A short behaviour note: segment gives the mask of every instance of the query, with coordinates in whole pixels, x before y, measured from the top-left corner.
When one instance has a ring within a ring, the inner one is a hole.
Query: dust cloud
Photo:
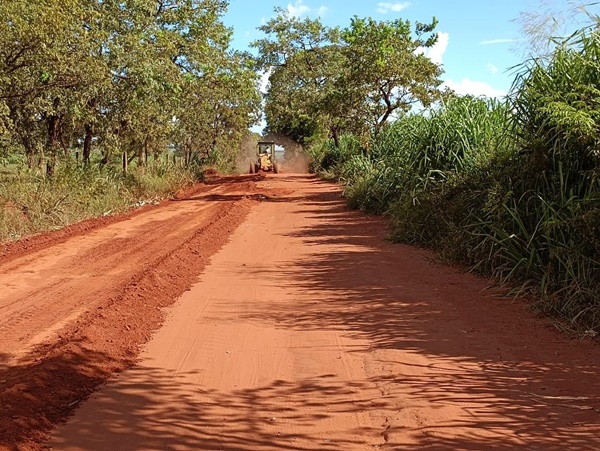
[[[253,134],[248,134],[243,137],[238,155],[236,161],[236,166],[239,173],[243,174],[249,172],[250,164],[256,160],[257,151],[258,139],[257,135]]]
[[[272,141],[276,143],[276,149],[275,154],[282,172],[297,173],[307,174],[309,171],[310,158],[306,153],[302,145],[291,139],[282,135],[272,133],[260,138],[257,134],[248,134],[243,137],[239,152],[236,161],[237,171],[242,174],[249,172],[250,164],[256,160],[257,156],[257,146],[259,141]]]
[[[283,157],[279,158],[282,172],[301,173],[308,173],[310,160],[301,144],[285,136],[273,133],[262,138],[267,141],[274,141],[279,146],[284,148]]]
[[[291,159],[284,157],[284,161],[282,165],[282,169],[288,172],[305,174],[309,173],[310,158],[308,156],[304,151],[295,153]]]

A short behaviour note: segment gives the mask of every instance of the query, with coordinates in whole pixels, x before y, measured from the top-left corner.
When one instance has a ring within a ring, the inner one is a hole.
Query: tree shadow
[[[84,342],[71,341],[68,350],[54,353],[45,358],[33,357],[27,361],[11,362],[12,356],[2,355],[0,368],[0,449],[37,449],[37,445],[43,441],[51,429],[68,415],[102,383],[122,368],[123,361],[114,359],[102,352],[96,352],[89,349]]]
[[[86,404],[50,444],[56,449],[71,448],[100,450],[109,449],[117,444],[119,450],[194,449],[227,450],[298,449],[352,449],[369,446],[369,438],[381,434],[368,428],[356,427],[348,431],[332,431],[324,436],[320,425],[335,417],[353,414],[373,407],[369,398],[351,398],[350,394],[361,393],[364,382],[342,383],[329,373],[310,378],[292,381],[278,380],[262,386],[225,392],[216,390],[194,383],[199,371],[183,373],[153,367],[137,366],[127,372],[126,379],[113,381],[95,396],[92,409],[86,410]],[[362,437],[357,440],[347,437]]]
[[[255,200],[261,202],[289,202],[291,198],[284,196],[271,195],[265,192],[266,193],[244,194],[218,194],[196,195],[183,199],[178,199],[173,202],[196,202],[200,201],[205,202],[234,202],[246,199]]]
[[[218,177],[213,179],[207,180],[204,183],[207,185],[235,185],[241,182],[250,181],[261,181],[266,177],[262,174],[242,174],[240,175],[236,175],[224,177]]]
[[[281,328],[307,331],[340,330],[347,337],[370,343],[368,348],[352,351],[372,354],[379,369],[370,381],[381,387],[385,399],[395,398],[399,421],[388,432],[389,446],[404,446],[416,448],[465,449],[511,448],[518,445],[539,448],[591,449],[600,443],[600,352],[596,343],[571,339],[554,330],[548,321],[535,315],[523,300],[511,302],[485,280],[438,263],[430,252],[387,242],[383,220],[348,211],[335,193],[321,193],[301,201],[297,214],[310,220],[310,226],[285,236],[302,244],[308,251],[306,258],[283,265],[252,268],[264,278],[282,280],[303,294],[294,307],[275,302],[268,303],[247,319],[276,325]],[[439,411],[440,419],[421,418],[412,430],[411,442],[403,442],[408,433],[401,431],[405,411],[416,415],[424,405],[430,411]]]

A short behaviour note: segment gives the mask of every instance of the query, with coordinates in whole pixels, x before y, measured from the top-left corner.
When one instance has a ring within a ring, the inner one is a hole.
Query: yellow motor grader
[[[257,159],[251,162],[249,171],[251,174],[255,173],[259,173],[259,171],[279,173],[279,167],[275,157],[275,143],[271,141],[259,141],[258,146]]]

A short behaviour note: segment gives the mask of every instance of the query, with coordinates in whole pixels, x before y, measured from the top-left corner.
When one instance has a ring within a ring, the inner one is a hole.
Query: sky
[[[514,76],[510,68],[519,64],[518,41],[521,37],[520,26],[515,20],[530,2],[526,0],[451,0],[374,1],[364,0],[291,0],[285,1],[263,0],[231,0],[228,12],[223,19],[226,25],[234,28],[233,48],[249,51],[249,43],[263,36],[257,28],[274,15],[274,7],[281,7],[300,17],[319,17],[325,25],[347,27],[353,16],[370,17],[379,20],[407,19],[411,21],[429,22],[434,15],[438,20],[438,42],[428,55],[435,61],[442,64],[445,71],[443,78],[448,86],[463,94],[487,95],[494,96],[505,94],[509,89]]]
[[[255,51],[248,46],[253,41],[264,36],[257,28],[275,15],[274,8],[281,7],[298,17],[319,17],[325,25],[348,27],[352,16],[371,17],[377,20],[407,19],[413,22],[430,22],[434,15],[438,20],[438,43],[429,51],[428,56],[444,68],[443,83],[460,94],[484,95],[490,97],[501,97],[508,93],[515,77],[516,68],[523,60],[525,40],[522,28],[521,12],[545,15],[545,11],[564,10],[570,0],[334,0],[230,0],[229,10],[223,19],[224,23],[234,29],[232,47],[236,49]]]

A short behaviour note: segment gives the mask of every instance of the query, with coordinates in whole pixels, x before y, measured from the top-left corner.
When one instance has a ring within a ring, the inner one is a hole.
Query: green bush
[[[311,159],[310,170],[314,172],[333,177],[340,177],[340,172],[345,162],[354,156],[362,154],[362,147],[359,139],[352,135],[347,134],[340,137],[339,148],[334,144],[333,140],[320,140],[310,146],[308,152]]]

